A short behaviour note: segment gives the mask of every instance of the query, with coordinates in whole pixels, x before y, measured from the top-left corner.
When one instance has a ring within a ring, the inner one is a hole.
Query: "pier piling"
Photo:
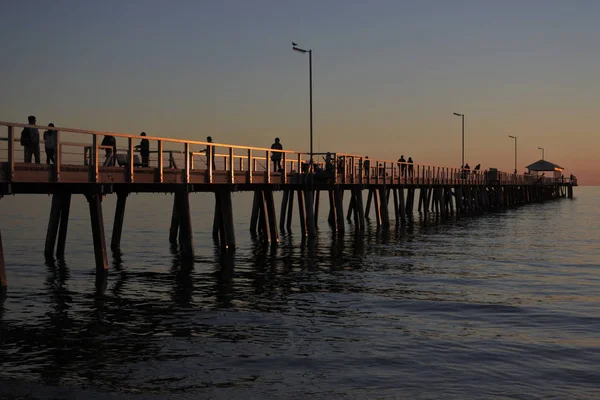
[[[59,228],[58,241],[56,249],[56,257],[59,259],[64,259],[67,232],[68,230],[68,223],[70,211],[71,195],[70,193],[62,193],[61,209],[60,222]]]
[[[120,250],[120,244],[125,213],[125,209],[128,193],[124,192],[118,192],[117,195],[117,200],[115,214],[113,224],[113,229],[111,243],[111,250],[116,251]]]
[[[88,194],[86,196],[89,206],[92,232],[95,258],[97,277],[103,276],[108,269],[108,262],[102,211],[102,194]]]
[[[54,249],[55,245],[59,227],[61,210],[61,196],[58,192],[52,195],[51,209],[50,213],[46,237],[44,254],[47,259],[53,259]]]
[[[189,201],[189,193],[186,188],[180,188],[175,191],[175,199],[177,211],[177,215],[179,220],[179,241],[182,258],[187,259],[193,259],[194,255],[193,235],[192,232],[191,217]]]
[[[5,266],[5,261],[3,249],[2,235],[0,229],[0,292],[4,290],[7,286],[7,280]]]

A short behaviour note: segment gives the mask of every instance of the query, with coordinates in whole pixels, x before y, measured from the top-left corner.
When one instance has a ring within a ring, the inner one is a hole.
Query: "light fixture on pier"
[[[515,176],[517,173],[517,137],[515,136],[509,135],[509,138],[514,138],[515,148],[514,165],[514,170]]]
[[[308,50],[298,47],[298,43],[292,42],[293,50],[303,53],[309,53],[309,93],[310,115],[310,152],[309,171],[312,171],[313,157],[313,116],[312,93],[312,49],[308,49]]]
[[[464,119],[465,115],[460,113],[456,113],[455,111],[454,115],[462,118],[462,161],[461,168],[464,168],[465,164],[464,157]]]

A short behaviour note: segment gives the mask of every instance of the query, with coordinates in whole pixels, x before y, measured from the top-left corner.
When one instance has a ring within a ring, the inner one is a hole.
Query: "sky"
[[[581,184],[600,184],[599,125],[600,1],[486,1],[315,0],[175,1],[1,0],[0,47],[4,56],[0,68],[0,120],[25,123],[27,115],[36,114],[39,124],[136,134],[144,130],[150,135],[199,140],[211,135],[216,142],[269,148],[277,135],[286,149],[304,151],[309,150],[309,55],[292,51],[292,41],[313,52],[314,151],[344,152],[391,160],[411,156],[416,163],[458,167],[461,163],[461,120],[452,113],[465,113],[465,162],[510,172],[514,169],[514,140],[507,135],[517,136],[519,170],[541,158],[541,146],[547,159],[566,168],[565,175],[576,174]]]

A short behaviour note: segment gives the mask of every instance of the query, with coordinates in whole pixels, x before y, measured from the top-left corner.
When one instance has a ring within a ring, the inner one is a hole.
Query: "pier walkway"
[[[389,197],[393,196],[393,216],[398,224],[412,220],[418,189],[418,211],[426,214],[430,212],[443,216],[512,206],[561,197],[572,197],[576,180],[505,173],[494,169],[483,171],[464,171],[459,168],[368,158],[361,155],[336,152],[314,154],[312,168],[309,153],[288,150],[274,151],[281,154],[281,168],[275,172],[271,149],[150,136],[144,136],[55,127],[57,147],[54,164],[45,164],[44,144],[40,142],[41,164],[25,163],[20,137],[23,128],[37,128],[41,136],[48,127],[0,121],[5,133],[0,132],[0,196],[41,193],[53,195],[45,249],[45,257],[64,257],[71,194],[84,194],[89,203],[97,272],[99,276],[106,273],[108,266],[101,204],[103,196],[113,194],[118,196],[111,245],[112,250],[119,249],[127,196],[131,193],[155,192],[175,194],[169,238],[172,243],[179,244],[182,257],[194,258],[192,229],[189,208],[191,192],[215,192],[215,211],[213,234],[224,250],[235,250],[231,193],[235,191],[254,191],[254,198],[250,230],[259,233],[265,241],[274,244],[278,243],[278,230],[291,230],[294,198],[297,193],[300,234],[309,237],[315,236],[321,192],[327,195],[329,206],[328,222],[335,231],[344,232],[346,218],[357,229],[363,229],[372,207],[377,226],[390,226]],[[7,285],[0,230],[0,280],[3,287]],[[278,223],[272,191],[283,191]],[[142,157],[137,148],[143,138],[149,141],[149,158]],[[117,146],[102,146],[104,136],[114,136]],[[345,192],[350,196],[349,209],[344,214],[343,200]],[[366,206],[362,205],[364,190],[368,193]]]

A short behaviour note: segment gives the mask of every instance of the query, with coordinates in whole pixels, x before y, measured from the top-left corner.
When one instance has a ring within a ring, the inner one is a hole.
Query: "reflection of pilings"
[[[0,231],[0,291],[1,291],[7,286],[7,282],[5,266],[5,260],[4,256],[2,239],[1,230]]]
[[[329,209],[328,222],[335,232],[338,228],[337,217],[336,204],[334,191],[332,190],[328,190]]]
[[[316,190],[314,196],[315,201],[314,206],[314,219],[315,229],[318,229],[318,219],[320,200],[320,190]]]
[[[68,228],[68,223],[70,211],[71,195],[70,193],[63,194],[61,213],[60,223],[59,228],[58,241],[56,249],[56,257],[59,259],[64,259],[67,232]]]
[[[291,227],[293,210],[294,198],[294,194],[293,190],[288,191],[289,194],[288,199],[288,207],[287,216],[286,227],[288,232],[291,232]]]
[[[299,216],[300,220],[301,236],[306,236],[308,235],[306,214],[305,199],[303,195],[303,191],[301,190],[297,190]]]
[[[305,204],[305,209],[306,223],[307,235],[312,238],[316,237],[316,232],[314,214],[313,198],[313,194],[312,190],[303,190],[304,194]]]
[[[345,230],[344,214],[343,207],[343,189],[336,185],[333,191],[334,193],[335,205],[337,225],[337,232],[344,232]]]
[[[379,189],[379,202],[381,221],[381,225],[385,227],[389,227],[390,223],[389,222],[389,217],[388,200],[389,198],[387,193],[385,187],[381,186]]]
[[[125,213],[125,209],[128,193],[124,192],[118,192],[117,195],[117,201],[115,214],[114,218],[111,245],[111,249],[114,251],[120,249],[120,243]]]
[[[98,194],[90,194],[86,195],[89,206],[92,232],[96,267],[96,275],[98,279],[101,275],[103,276],[108,269],[108,262],[106,248],[105,236],[103,223],[102,206],[102,195]]]

